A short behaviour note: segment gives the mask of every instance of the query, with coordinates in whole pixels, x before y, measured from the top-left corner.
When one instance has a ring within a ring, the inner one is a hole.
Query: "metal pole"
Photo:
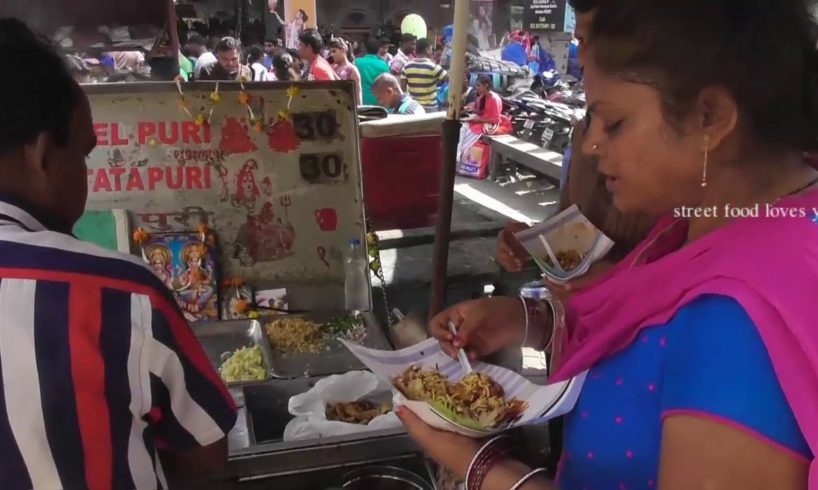
[[[443,145],[443,153],[438,201],[433,262],[432,289],[430,303],[430,318],[443,310],[445,304],[447,284],[448,258],[450,241],[455,173],[458,158],[457,149],[459,141],[461,124],[459,120],[463,93],[462,81],[465,73],[465,58],[469,17],[469,0],[455,0],[451,64],[449,72],[449,89],[447,118],[442,127]]]

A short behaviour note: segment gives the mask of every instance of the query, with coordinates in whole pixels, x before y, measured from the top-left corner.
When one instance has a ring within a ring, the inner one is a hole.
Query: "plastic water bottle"
[[[370,293],[369,289],[367,256],[360,240],[354,239],[349,242],[349,246],[345,262],[345,309],[348,311],[364,311],[369,309],[369,303]]]

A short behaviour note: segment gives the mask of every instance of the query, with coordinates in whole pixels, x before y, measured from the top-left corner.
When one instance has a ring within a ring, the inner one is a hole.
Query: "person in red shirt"
[[[307,79],[317,81],[338,80],[339,78],[336,73],[327,61],[320,54],[324,46],[323,40],[317,29],[308,29],[299,36],[299,54],[304,61],[309,64]]]

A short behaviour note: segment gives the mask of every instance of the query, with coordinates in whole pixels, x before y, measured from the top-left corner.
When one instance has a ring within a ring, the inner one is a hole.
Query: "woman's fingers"
[[[451,332],[448,325],[451,321],[457,329],[463,322],[463,317],[459,310],[463,305],[457,305],[444,311],[432,318],[429,326],[430,334],[440,342],[441,347],[446,354],[453,358],[457,358],[457,348],[454,343],[458,340]]]

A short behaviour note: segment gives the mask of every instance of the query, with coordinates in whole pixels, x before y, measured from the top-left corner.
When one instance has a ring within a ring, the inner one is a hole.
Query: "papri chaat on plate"
[[[439,370],[425,370],[417,366],[412,366],[392,381],[394,385],[407,399],[427,402],[441,414],[453,422],[466,428],[479,431],[495,429],[514,422],[520,418],[527,407],[527,403],[515,398],[506,399],[503,388],[488,376],[482,373],[472,372],[453,384]]]

